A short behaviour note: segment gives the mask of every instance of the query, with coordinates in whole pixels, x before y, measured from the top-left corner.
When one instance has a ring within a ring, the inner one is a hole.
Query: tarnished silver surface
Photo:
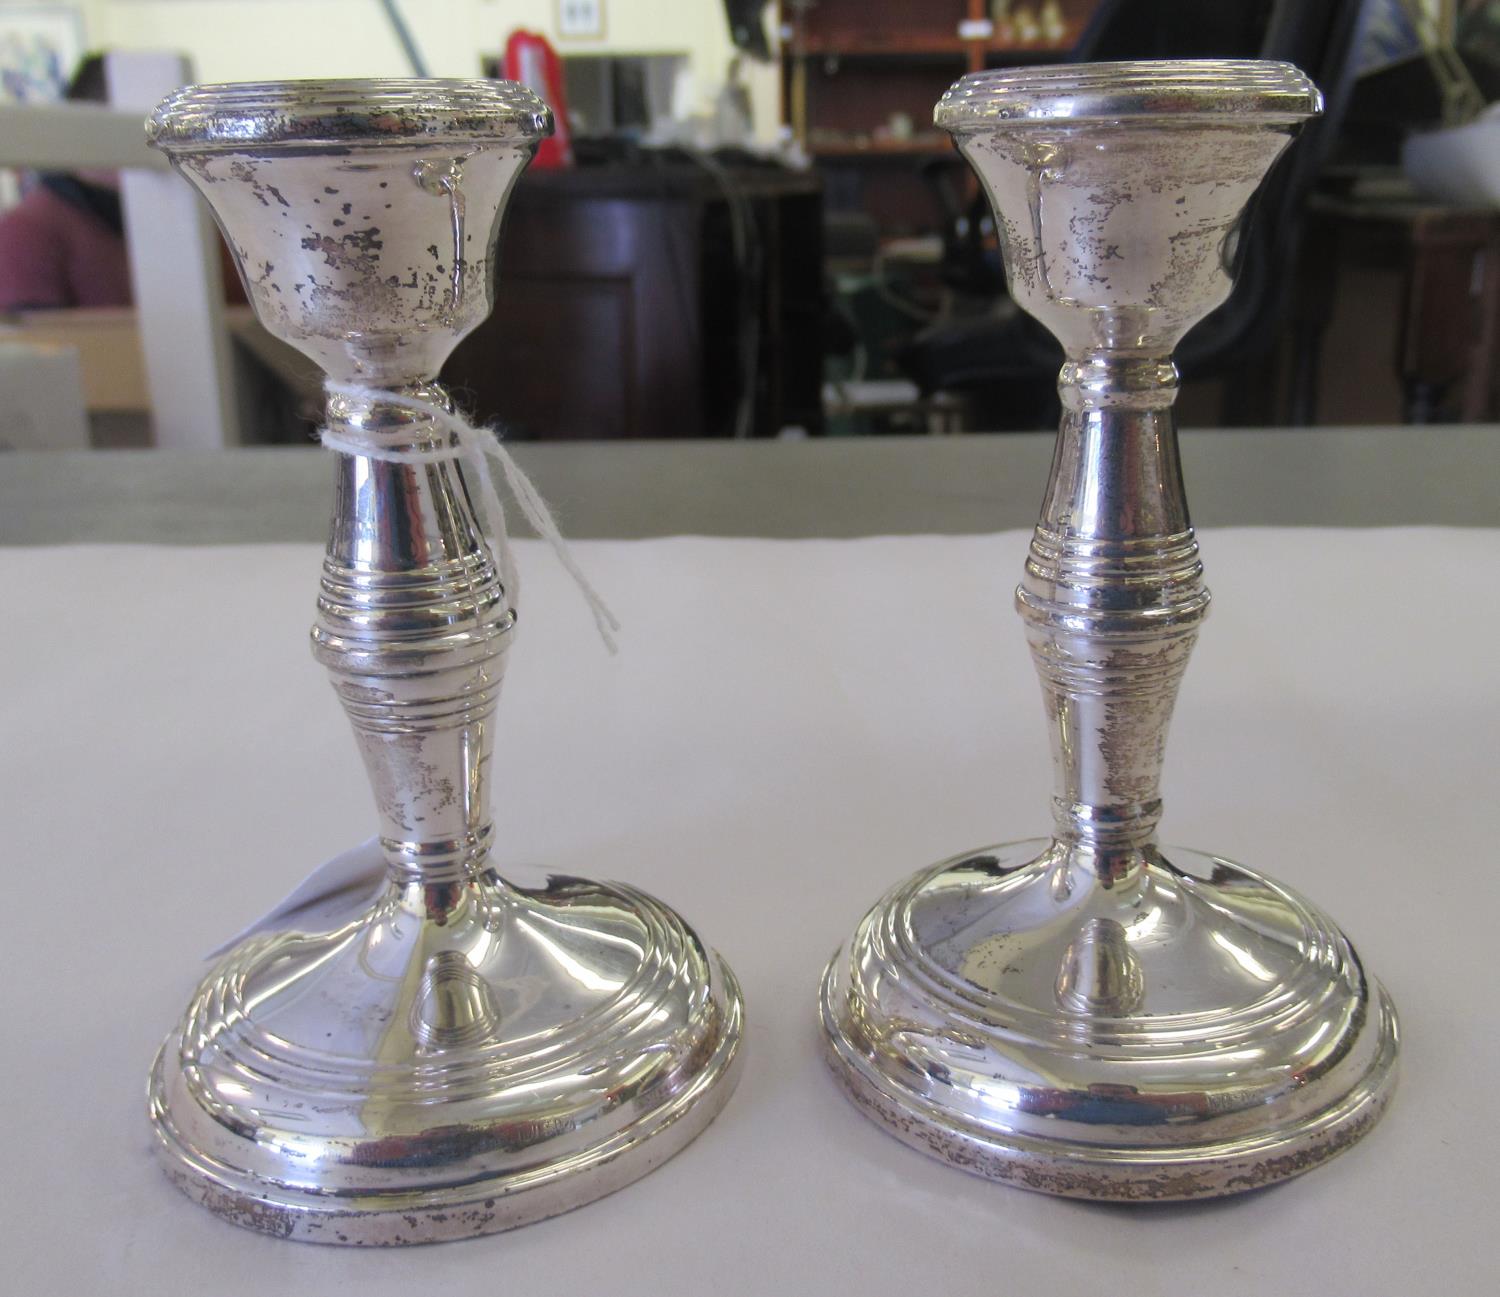
[[[515,619],[456,464],[403,465],[355,454],[336,455],[336,498],[312,642],[350,719],[374,792],[388,877],[375,896],[353,897],[343,915],[311,932],[292,927],[247,938],[214,966],[156,1059],[149,1106],[166,1170],[179,1186],[229,1221],[286,1237],[343,1244],[411,1244],[492,1232],[566,1210],[620,1187],[663,1161],[706,1127],[733,1089],[743,1024],[741,998],[730,970],[669,907],[627,886],[555,876],[534,887],[511,886],[495,872],[488,777],[496,706]],[[262,322],[337,378],[447,402],[433,378],[454,344],[490,311],[495,245],[507,192],[551,120],[531,92],[507,83],[378,81],[191,87],[166,101],[148,124],[151,137],[213,205]],[[332,396],[326,420],[345,440],[393,433],[416,449],[438,445],[431,420],[379,397]]]
[[[1032,1189],[1082,1198],[1163,1201],[1238,1192],[1301,1173],[1348,1146],[1374,1123],[1394,1087],[1398,1029],[1390,1001],[1332,922],[1288,889],[1220,858],[1156,847],[1161,763],[1173,703],[1209,600],[1183,490],[1171,410],[1178,378],[1170,354],[1185,332],[1228,296],[1244,208],[1298,123],[1321,107],[1315,86],[1287,64],[1205,62],[1096,65],[975,73],[953,86],[935,113],[979,173],[996,212],[1012,295],[1064,342],[1063,416],[1049,485],[1017,600],[1042,684],[1055,765],[1054,839],[984,849],[930,868],[884,896],[829,965],[821,993],[822,1018],[834,1072],[864,1109],[904,1141],[976,1173]]]

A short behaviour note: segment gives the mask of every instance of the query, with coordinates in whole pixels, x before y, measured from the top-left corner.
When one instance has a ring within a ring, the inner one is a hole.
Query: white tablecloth
[[[1026,536],[780,542],[683,539],[582,544],[581,558],[626,622],[621,657],[606,658],[564,576],[536,545],[521,546],[528,581],[502,714],[497,789],[503,858],[637,882],[680,907],[740,973],[750,1012],[743,1086],[704,1137],[659,1170],[611,1198],[505,1236],[403,1252],[355,1252],[283,1243],[224,1225],[171,1189],[152,1163],[142,1098],[150,1055],[190,993],[204,951],[280,897],[309,867],[372,831],[368,791],[343,718],[305,643],[319,554],[312,546],[0,549],[0,721],[7,906],[1,939],[4,1286],[19,1293],[756,1293],[935,1293],[1494,1294],[1500,1259],[1500,1130],[1493,1115],[1500,1046],[1495,974],[1500,724],[1500,531],[1238,530],[1203,538],[1216,604],[1184,686],[1168,758],[1166,839],[1239,858],[1300,888],[1340,919],[1403,1013],[1403,1079],[1389,1116],[1362,1145],[1302,1179],[1237,1200],[1182,1207],[1108,1208],[1048,1199],[980,1181],[905,1149],[857,1114],[822,1070],[813,999],[821,966],[868,905],[897,877],[954,852],[1047,829],[1049,773],[1039,695],[1010,600]]]

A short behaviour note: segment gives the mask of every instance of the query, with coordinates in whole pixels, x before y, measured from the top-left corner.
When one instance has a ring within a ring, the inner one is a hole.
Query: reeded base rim
[[[1239,1057],[1274,1053],[1292,1023],[1321,1025],[1342,1039],[1326,1069],[1300,1078],[1289,1062],[1283,1085],[1260,1074],[1217,1113],[1213,1085],[1206,1083],[1202,1043],[1172,1040],[1166,1014],[1155,1040],[1150,1015],[1057,1015],[1050,1035],[1012,997],[946,981],[909,908],[922,886],[975,859],[963,857],[917,875],[882,899],[828,964],[820,988],[820,1018],[827,1062],[836,1080],[864,1114],[905,1144],[974,1175],[1033,1191],[1100,1202],[1170,1202],[1229,1195],[1269,1185],[1309,1171],[1356,1143],[1378,1121],[1396,1087],[1399,1032],[1393,1004],[1383,988],[1359,969],[1353,993],[1341,979],[1348,969],[1315,950],[1290,996],[1259,1018],[1243,1009],[1225,1011]],[[1128,1112],[1144,1062],[1158,1092],[1180,1086],[1186,1099],[1207,1099],[1199,1121]],[[1092,1102],[1128,1115],[1090,1125],[1073,1115]],[[1236,872],[1231,887],[1253,879],[1303,907],[1307,903],[1241,867],[1215,862]],[[900,952],[869,941],[877,931],[902,933],[909,944]],[[985,852],[1024,857],[1043,843],[1019,843]],[[1195,1015],[1207,1037],[1216,1031],[1211,1005]],[[1358,957],[1329,923],[1355,970]],[[957,1077],[960,1066],[972,1069],[966,1083]]]
[[[1083,1149],[1061,1142],[998,1137],[954,1121],[951,1115],[885,1092],[867,1073],[841,1036],[827,999],[828,974],[824,977],[822,1006],[825,1058],[834,1077],[862,1112],[906,1145],[975,1175],[1030,1191],[1085,1200],[1130,1203],[1187,1201],[1243,1193],[1304,1174],[1361,1140],[1383,1113],[1395,1089],[1396,1031],[1393,1007],[1383,988],[1378,988],[1384,1045],[1381,1063],[1364,1086],[1315,1118],[1206,1151],[1197,1146],[1118,1146]]]
[[[352,1246],[391,1246],[444,1241],[498,1232],[558,1214],[610,1194],[665,1162],[703,1131],[727,1102],[739,1077],[744,1001],[729,967],[668,906],[632,888],[553,875],[542,888],[516,888],[486,873],[444,888],[389,882],[309,932],[291,928],[247,937],[217,961],[155,1059],[147,1092],[156,1151],[170,1180],[189,1197],[233,1224],[292,1240]]]
[[[726,1034],[693,1083],[668,1105],[564,1164],[541,1165],[532,1174],[500,1175],[457,1188],[436,1192],[341,1198],[302,1193],[268,1181],[235,1175],[180,1141],[163,1104],[166,1060],[181,1043],[175,1033],[163,1045],[152,1070],[150,1102],[157,1158],[169,1180],[189,1198],[232,1224],[288,1240],[338,1246],[403,1246],[451,1241],[505,1231],[561,1214],[614,1193],[651,1172],[685,1148],[710,1125],[732,1095],[742,1071],[743,1007],[739,987],[724,969],[729,997]]]

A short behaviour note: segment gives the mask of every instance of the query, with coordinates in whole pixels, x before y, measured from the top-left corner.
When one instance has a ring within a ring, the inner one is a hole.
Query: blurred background
[[[260,330],[199,200],[144,147],[139,122],[158,98],[183,82],[367,76],[511,77],[525,80],[555,108],[561,128],[517,187],[504,236],[498,309],[458,350],[444,375],[471,411],[519,440],[866,437],[1021,432],[1055,425],[1056,347],[1008,301],[993,227],[966,166],[930,121],[935,100],[962,73],[1010,64],[1147,57],[1273,57],[1297,62],[1324,88],[1329,110],[1281,165],[1259,200],[1235,294],[1181,348],[1183,423],[1202,428],[1494,421],[1500,329],[1500,115],[1500,0],[499,0],[4,0],[0,27],[0,446],[48,448],[313,444],[319,381],[311,365]]]

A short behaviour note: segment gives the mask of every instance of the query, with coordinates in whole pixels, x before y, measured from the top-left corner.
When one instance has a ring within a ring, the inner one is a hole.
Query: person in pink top
[[[0,310],[44,309],[74,307],[129,306],[132,299],[116,176],[108,172],[60,173],[47,171],[19,204],[0,217]],[[99,54],[85,57],[67,90],[68,100],[106,100],[103,61]]]

